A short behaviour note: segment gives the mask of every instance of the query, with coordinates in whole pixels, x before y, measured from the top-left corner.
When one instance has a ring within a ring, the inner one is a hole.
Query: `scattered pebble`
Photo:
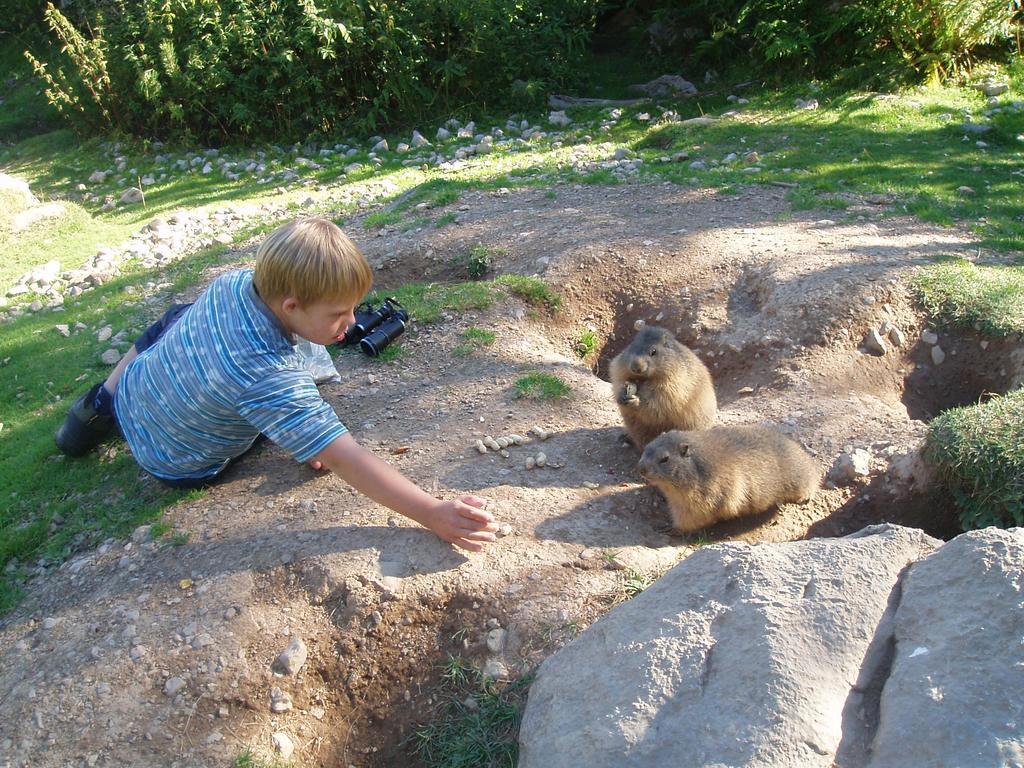
[[[165,684],[163,690],[165,695],[169,697],[175,696],[180,690],[186,686],[186,682],[183,678],[175,676],[168,679]]]
[[[947,356],[940,346],[936,345],[931,348],[931,357],[933,364],[937,366],[942,364]]]
[[[272,671],[279,674],[286,675],[292,675],[296,674],[305,662],[307,658],[308,652],[306,645],[299,637],[292,638],[285,650],[277,657],[272,666]]]
[[[279,714],[292,710],[293,706],[292,700],[288,693],[276,686],[271,688],[270,695],[270,708],[271,712]]]
[[[294,744],[289,736],[282,732],[277,732],[272,735],[272,742],[275,750],[283,759],[288,760],[294,752]]]

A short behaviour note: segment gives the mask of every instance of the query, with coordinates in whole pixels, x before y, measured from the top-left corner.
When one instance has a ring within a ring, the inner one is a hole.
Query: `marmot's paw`
[[[637,395],[637,385],[631,382],[627,382],[623,386],[618,395],[617,399],[620,404],[635,407],[640,406],[640,401]]]

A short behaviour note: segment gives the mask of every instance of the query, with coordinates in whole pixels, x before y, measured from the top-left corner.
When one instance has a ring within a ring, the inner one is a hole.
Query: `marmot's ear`
[[[689,445],[684,443],[679,446],[679,452],[681,456],[687,456],[689,452]]]

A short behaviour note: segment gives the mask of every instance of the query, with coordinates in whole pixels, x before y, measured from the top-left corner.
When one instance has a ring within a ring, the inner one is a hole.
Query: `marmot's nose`
[[[647,364],[646,360],[642,358],[638,358],[631,362],[630,368],[632,373],[639,374],[645,373],[647,368]]]

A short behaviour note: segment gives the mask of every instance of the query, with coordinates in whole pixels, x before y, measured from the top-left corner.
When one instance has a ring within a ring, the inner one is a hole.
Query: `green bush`
[[[787,75],[796,70],[806,74],[827,75],[850,67],[876,76],[901,71],[921,76],[954,76],[969,68],[975,58],[1000,46],[1008,52],[1021,27],[1021,0],[860,0],[823,3],[807,0],[702,0],[684,4],[659,0],[647,11],[659,31],[659,43],[673,56],[691,56],[691,63],[726,64],[739,61],[761,65]]]
[[[951,491],[959,512],[961,525],[966,530],[986,527],[992,525],[1002,527],[1024,526],[1024,390],[1018,390],[983,404],[948,410],[932,421],[924,455],[927,462],[935,468],[942,483]]]
[[[375,130],[429,115],[446,113],[468,102],[486,109],[508,94],[532,92],[511,87],[516,82],[558,85],[571,81],[584,59],[599,0],[421,0],[409,4],[368,0],[284,0],[270,4],[251,0],[195,0],[187,3],[141,0],[133,3],[105,2],[90,5],[85,20],[70,20],[50,3],[45,17],[61,49],[46,61],[32,59],[38,75],[45,81],[48,98],[76,128],[85,131],[115,129],[157,138],[190,136],[203,139],[299,138],[312,133],[332,134],[344,129]]]

